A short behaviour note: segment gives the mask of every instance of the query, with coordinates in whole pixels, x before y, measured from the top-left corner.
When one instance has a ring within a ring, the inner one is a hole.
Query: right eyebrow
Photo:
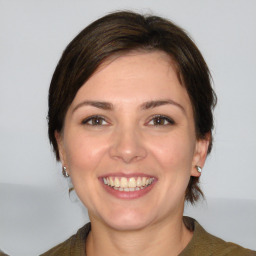
[[[107,110],[113,110],[113,104],[107,102],[97,101],[84,101],[75,106],[73,110],[72,109],[72,113],[78,109],[79,108],[83,106],[92,106],[100,109]]]

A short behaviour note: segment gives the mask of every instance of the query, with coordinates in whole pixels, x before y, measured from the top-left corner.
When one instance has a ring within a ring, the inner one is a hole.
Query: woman
[[[87,207],[90,221],[73,236],[43,255],[198,255],[256,255],[256,253],[210,235],[194,219],[183,217],[184,201],[195,203],[202,194],[198,184],[207,154],[211,152],[212,140],[213,118],[212,111],[216,103],[216,97],[211,85],[209,70],[200,52],[183,30],[167,20],[153,16],[144,16],[130,12],[117,12],[99,19],[87,27],[68,45],[61,58],[53,76],[49,92],[49,137],[58,160],[62,163],[64,176],[71,178],[75,190],[82,203]]]

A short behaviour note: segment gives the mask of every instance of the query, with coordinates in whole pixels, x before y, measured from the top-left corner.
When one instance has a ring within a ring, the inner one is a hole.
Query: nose
[[[119,127],[115,132],[113,135],[112,140],[113,138],[112,143],[109,151],[111,158],[113,158],[117,160],[120,160],[126,163],[131,163],[135,161],[138,161],[146,157],[147,153],[146,149],[143,143],[143,136],[137,131],[131,127],[129,128],[123,128]]]

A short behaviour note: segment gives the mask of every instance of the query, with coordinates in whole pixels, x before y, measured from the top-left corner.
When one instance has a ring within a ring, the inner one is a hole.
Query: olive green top
[[[203,229],[198,222],[193,219],[188,217],[184,217],[184,222],[188,229],[194,231],[193,236],[191,240],[184,250],[178,256],[239,256],[256,256],[256,251],[249,250],[242,247],[233,243],[227,242],[210,234]],[[40,256],[55,256],[59,255],[64,256],[86,256],[85,249],[85,242],[88,235],[90,231],[91,227],[90,222],[77,231],[79,232],[72,236],[67,240],[60,244]]]
[[[9,256],[6,254],[1,250],[0,251],[0,256]]]

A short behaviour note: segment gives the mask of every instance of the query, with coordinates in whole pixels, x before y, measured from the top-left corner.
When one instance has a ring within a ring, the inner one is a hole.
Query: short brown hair
[[[200,52],[194,43],[186,33],[179,27],[169,20],[160,17],[149,15],[142,15],[137,13],[126,11],[109,14],[97,20],[88,26],[83,30],[72,40],[63,53],[53,75],[49,91],[48,130],[49,138],[54,150],[57,160],[59,160],[59,155],[57,143],[54,135],[55,131],[59,132],[62,130],[66,113],[80,87],[89,79],[100,65],[108,58],[116,54],[121,55],[134,50],[153,51],[159,50],[164,52],[171,57],[177,67],[177,75],[181,83],[186,89],[191,101],[194,115],[196,133],[197,139],[203,139],[207,134],[211,134],[213,127],[213,116],[212,111],[216,103],[216,96],[211,85],[211,78],[209,70]],[[199,178],[191,177],[186,193],[185,199],[193,204],[203,194],[199,187]],[[207,152],[210,153],[212,146],[212,138]]]

